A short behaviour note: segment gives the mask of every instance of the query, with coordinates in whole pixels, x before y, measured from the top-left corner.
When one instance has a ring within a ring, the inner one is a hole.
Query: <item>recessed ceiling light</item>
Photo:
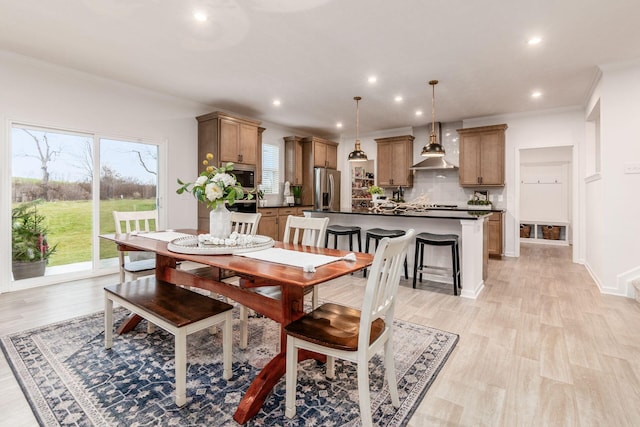
[[[394,98],[395,102],[401,102],[403,99],[403,97],[401,96],[397,96]]]
[[[368,78],[368,82],[372,84],[377,82],[377,77],[375,76],[371,76]]]
[[[204,12],[200,11],[196,11],[193,15],[194,19],[200,22],[204,22],[207,21],[208,17],[207,16]]]
[[[541,43],[542,39],[542,38],[537,36],[535,37],[530,38],[527,42],[529,45],[536,45]]]
[[[342,128],[343,125],[342,122],[337,122],[336,125],[337,128]]]
[[[531,97],[534,98],[538,98],[542,96],[542,93],[539,91],[534,91],[533,93],[532,91]]]
[[[274,107],[275,106],[279,106],[281,105],[281,101],[277,99],[276,98],[273,102]]]
[[[417,110],[415,113],[416,116],[420,116],[424,113],[420,110]]]

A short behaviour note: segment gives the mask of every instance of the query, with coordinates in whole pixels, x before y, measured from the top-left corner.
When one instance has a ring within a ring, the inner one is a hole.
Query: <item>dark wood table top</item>
[[[297,285],[305,287],[319,284],[327,281],[359,270],[370,265],[373,259],[373,254],[353,252],[356,256],[356,262],[342,260],[319,266],[314,273],[306,273],[301,268],[248,258],[238,255],[195,255],[172,252],[167,249],[167,242],[155,239],[147,238],[142,234],[107,234],[99,237],[116,242],[124,251],[129,247],[136,250],[148,251],[180,261],[191,261],[211,266],[234,271],[238,274],[259,277],[267,281],[280,284]],[[298,251],[338,257],[343,257],[352,252],[347,251],[291,244],[276,242],[274,247]],[[183,233],[197,235],[197,230],[176,230]]]

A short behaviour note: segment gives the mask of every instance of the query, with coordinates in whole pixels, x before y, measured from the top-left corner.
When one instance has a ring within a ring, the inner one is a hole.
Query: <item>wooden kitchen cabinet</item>
[[[262,184],[262,138],[263,132],[267,129],[263,127],[258,127],[258,136],[257,157],[255,171],[255,181],[256,189],[259,184]]]
[[[260,221],[258,225],[258,229],[257,234],[261,235],[268,236],[275,240],[278,240],[278,208],[259,208],[258,211],[261,215]]]
[[[505,136],[506,124],[499,125],[460,129],[456,130],[460,137],[459,182],[461,186],[475,187],[496,186],[505,186]]]
[[[213,166],[219,166],[228,162],[249,165],[255,167],[255,184],[260,183],[261,179],[261,157],[261,136],[264,128],[259,127],[260,122],[248,119],[237,117],[221,112],[216,112],[196,117],[198,124],[198,160],[197,168],[198,172],[203,171],[203,161],[208,152],[214,155]],[[198,203],[198,224],[208,224],[209,210],[203,203]]]
[[[291,185],[303,185],[303,145],[301,137],[293,136],[289,136],[284,138],[285,144],[285,181],[289,181]]]
[[[488,254],[492,257],[502,257],[503,249],[503,212],[494,212],[489,217],[487,222],[488,242]]]
[[[337,149],[338,143],[314,136],[302,139],[304,150],[310,158],[312,167],[325,167],[329,169],[337,169]]]
[[[262,214],[258,227],[258,232],[256,234],[268,236],[277,241],[281,241],[283,240],[287,219],[289,215],[300,216],[304,216],[303,210],[312,209],[312,206],[292,206],[290,207],[279,207],[259,208],[258,212]]]
[[[407,187],[411,187],[413,175],[410,169],[413,163],[413,145],[414,137],[410,135],[375,139],[377,146],[377,185],[381,187],[395,187],[400,186]]]
[[[201,167],[201,162],[207,152],[214,154],[214,160],[217,165],[229,162],[238,163],[257,166],[259,156],[258,150],[262,148],[259,143],[260,137],[259,126],[261,122],[234,116],[220,111],[196,117],[198,121],[198,153],[199,171]]]

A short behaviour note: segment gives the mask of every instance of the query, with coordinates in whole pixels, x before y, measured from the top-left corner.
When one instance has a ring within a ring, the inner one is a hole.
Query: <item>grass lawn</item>
[[[61,202],[44,202],[38,205],[38,211],[46,217],[49,229],[48,241],[51,246],[57,244],[56,252],[50,257],[48,265],[52,266],[91,261],[92,253],[92,201],[63,201]],[[100,225],[99,234],[115,233],[115,226],[112,211],[120,211],[151,210],[155,209],[155,199],[116,199],[100,201]],[[117,251],[114,243],[100,240],[100,259],[117,257]]]

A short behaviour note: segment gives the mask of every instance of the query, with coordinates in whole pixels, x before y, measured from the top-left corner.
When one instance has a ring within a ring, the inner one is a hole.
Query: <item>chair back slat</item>
[[[231,216],[232,230],[241,234],[256,235],[260,219],[262,214],[258,213],[231,212]]]
[[[289,215],[287,219],[283,240],[284,242],[319,247],[323,245],[327,226],[328,226],[329,218],[319,218],[301,217]]]
[[[157,230],[158,226],[158,210],[150,210],[148,211],[135,211],[129,212],[117,211],[113,211],[113,215],[115,223],[116,233],[119,234],[123,233],[123,224],[125,233],[138,232],[148,232]]]
[[[415,230],[411,229],[402,236],[395,238],[383,238],[380,242],[376,251],[366,286],[360,322],[359,346],[365,347],[369,345],[371,322],[379,318],[384,318],[386,327],[391,327],[394,314],[396,296],[409,243],[415,234]]]

